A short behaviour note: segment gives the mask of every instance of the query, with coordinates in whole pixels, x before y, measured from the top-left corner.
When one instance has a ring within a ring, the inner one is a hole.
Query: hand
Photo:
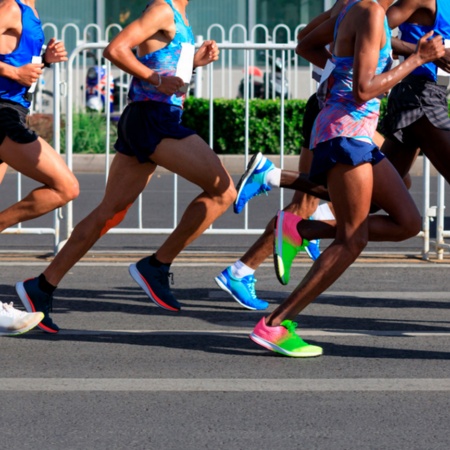
[[[173,76],[164,76],[160,75],[161,83],[157,88],[159,91],[167,95],[172,95],[179,91],[184,85],[185,84],[183,80],[179,77]]]
[[[441,58],[445,55],[445,49],[442,36],[438,35],[432,38],[431,37],[434,33],[434,31],[430,31],[420,39],[417,45],[415,53],[419,56],[423,63],[434,61]]]
[[[194,67],[204,66],[219,59],[219,54],[220,52],[215,41],[210,40],[208,41],[204,41],[203,43],[196,53],[194,57]]]
[[[450,48],[446,48],[445,51],[445,55],[441,58],[435,61],[434,62],[438,67],[448,73],[450,73]]]
[[[67,61],[67,52],[65,48],[64,43],[60,41],[56,41],[56,38],[51,38],[47,45],[46,52],[45,50],[44,57],[45,61],[49,64]]]
[[[38,80],[39,76],[42,75],[44,64],[36,64],[30,63],[20,67],[15,68],[15,76],[16,74],[15,80],[20,84],[24,86],[29,87]]]

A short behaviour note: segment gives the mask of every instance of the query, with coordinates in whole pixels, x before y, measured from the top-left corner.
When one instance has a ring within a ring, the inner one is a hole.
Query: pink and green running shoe
[[[276,218],[274,238],[274,262],[276,275],[280,283],[284,285],[288,285],[290,278],[290,271],[293,261],[300,250],[305,251],[305,247],[310,243],[307,240],[302,238],[297,230],[297,225],[302,219],[296,215],[286,211],[279,211]]]
[[[284,320],[280,326],[272,327],[267,327],[264,316],[258,323],[249,337],[256,343],[267,349],[287,356],[296,357],[316,357],[323,354],[323,350],[320,346],[311,345],[302,340],[295,331],[298,323],[288,320]]]

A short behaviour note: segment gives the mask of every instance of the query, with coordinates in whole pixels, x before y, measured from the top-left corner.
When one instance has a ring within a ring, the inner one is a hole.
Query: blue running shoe
[[[155,304],[167,310],[174,311],[179,311],[181,307],[169,288],[169,279],[172,275],[169,271],[169,265],[162,265],[158,268],[149,264],[150,256],[142,259],[136,263],[129,266],[129,272],[131,276]]]
[[[230,266],[218,275],[215,279],[216,284],[223,290],[231,295],[239,304],[248,309],[253,310],[265,310],[269,306],[268,302],[257,298],[255,290],[255,283],[257,281],[252,274],[242,278],[236,278],[232,275]]]
[[[316,261],[319,257],[321,253],[319,248],[320,240],[316,239],[318,240],[313,240],[309,241],[309,244],[304,248],[309,257],[314,261]]]
[[[258,153],[253,156],[248,164],[245,172],[242,176],[237,186],[237,196],[234,205],[234,213],[239,214],[245,206],[249,200],[256,196],[263,194],[267,194],[267,192],[271,190],[270,186],[266,184],[266,174],[275,168],[274,164],[260,153]]]
[[[33,278],[25,281],[16,283],[15,289],[23,305],[28,312],[44,312],[44,318],[37,326],[45,332],[55,334],[59,332],[59,328],[52,320],[49,313],[52,309],[53,296],[42,291],[39,287],[38,278]]]

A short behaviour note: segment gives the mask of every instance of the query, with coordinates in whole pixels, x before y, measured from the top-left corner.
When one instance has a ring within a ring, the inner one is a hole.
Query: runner
[[[325,105],[318,116],[311,140],[314,155],[310,175],[312,181],[326,184],[335,211],[336,223],[305,220],[287,212],[279,211],[276,224],[274,257],[277,275],[281,279],[289,269],[298,248],[314,237],[335,239],[315,262],[302,281],[287,299],[266,318],[262,318],[251,334],[252,340],[270,350],[294,357],[310,357],[322,355],[322,347],[305,343],[295,331],[297,325],[294,321],[298,314],[342,275],[361,253],[368,241],[400,241],[416,235],[421,225],[420,215],[399,174],[371,140],[378,122],[380,97],[415,68],[444,55],[442,38],[430,32],[421,39],[414,53],[395,68],[389,70],[391,59],[390,33],[385,14],[393,0],[352,0],[340,13],[336,22],[330,20],[309,34],[299,45],[300,55],[323,68],[331,55],[324,46],[334,40],[332,60],[334,66],[329,79]],[[267,162],[266,158],[258,153],[253,159],[243,181],[245,187],[237,192],[246,197],[245,186],[257,183],[286,187],[285,173]],[[369,215],[372,198],[388,215]]]
[[[46,313],[46,320],[51,322],[46,305],[51,304],[54,290],[64,276],[95,243],[104,234],[122,221],[130,207],[147,185],[159,165],[197,185],[203,190],[188,206],[176,228],[154,254],[144,258],[129,267],[130,273],[133,278],[155,304],[170,311],[179,311],[181,306],[169,288],[170,264],[183,249],[203,233],[232,203],[237,194],[231,178],[212,149],[192,130],[184,127],[180,124],[185,90],[194,68],[214,62],[218,59],[219,51],[215,41],[205,41],[194,55],[194,37],[186,15],[187,0],[153,0],[147,6],[141,16],[120,32],[104,51],[104,55],[117,66],[133,76],[130,89],[130,103],[122,114],[119,124],[118,139],[115,145],[117,152],[112,163],[104,197],[100,205],[76,226],[69,240],[52,262],[38,278],[17,283],[16,290],[22,302]],[[58,328],[52,321],[52,327],[45,331],[58,332]],[[131,50],[138,47],[138,57]]]

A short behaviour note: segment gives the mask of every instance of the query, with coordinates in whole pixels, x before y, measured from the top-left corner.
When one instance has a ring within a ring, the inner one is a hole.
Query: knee
[[[367,234],[356,233],[350,238],[344,240],[343,242],[348,254],[350,260],[353,261],[357,259],[357,258],[365,248],[368,243],[368,238]]]
[[[401,228],[400,240],[404,240],[412,238],[418,235],[422,227],[421,218],[419,214],[414,214],[405,222]]]
[[[69,202],[75,199],[79,196],[80,192],[79,184],[77,178],[72,174],[66,181],[62,189],[60,189],[61,206],[63,206]]]
[[[236,199],[237,193],[236,189],[234,185],[231,180],[229,182],[220,189],[216,198],[218,198],[218,202],[224,207],[224,209],[228,208],[234,201]]]

